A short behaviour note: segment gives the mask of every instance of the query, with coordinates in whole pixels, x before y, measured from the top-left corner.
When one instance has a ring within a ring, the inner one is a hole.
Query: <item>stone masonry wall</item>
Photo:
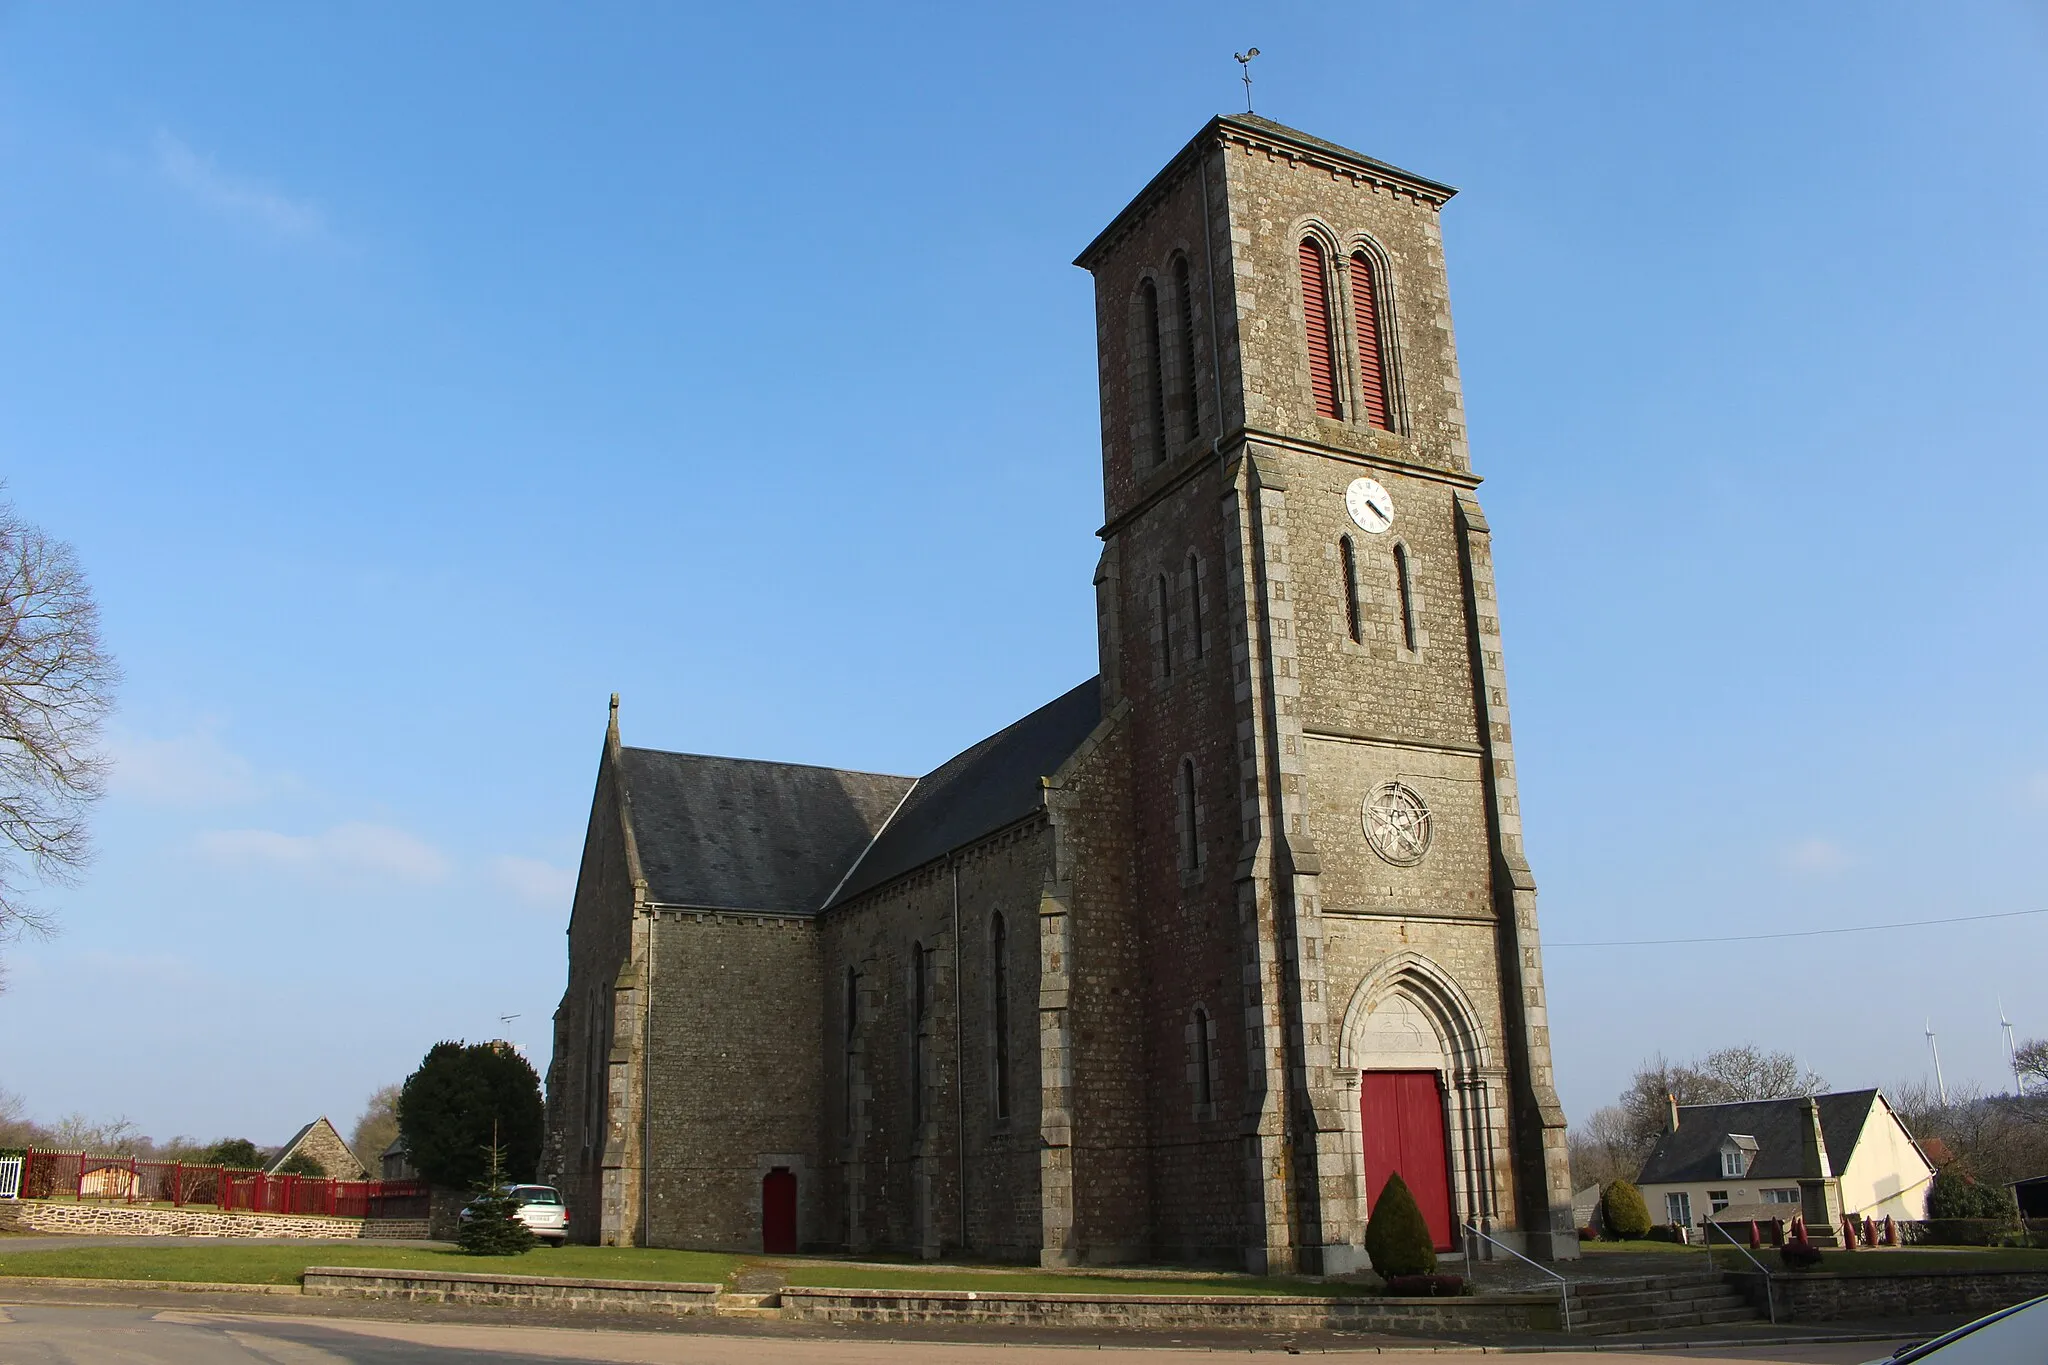
[[[821,1236],[855,1250],[884,1249],[935,1256],[963,1245],[960,1176],[965,1175],[964,1245],[973,1252],[1001,1259],[1038,1260],[1041,1243],[1038,911],[1051,859],[1050,833],[1038,816],[827,913],[821,926],[825,1008],[823,1117],[829,1220]],[[1006,1116],[996,1113],[992,921],[1002,915],[1007,949],[1009,1103]],[[928,952],[927,1010],[921,1025],[914,1017],[914,945]],[[924,1075],[912,1076],[914,1030],[923,1033]],[[853,1031],[847,1034],[849,970],[854,984]],[[955,875],[959,890],[958,943],[953,930]]]
[[[337,1179],[356,1180],[368,1178],[370,1173],[364,1163],[346,1144],[329,1122],[324,1120],[314,1125],[299,1142],[295,1150],[317,1162],[326,1176]],[[371,1153],[372,1160],[382,1154]]]
[[[630,955],[634,893],[621,821],[619,779],[609,754],[600,763],[567,934],[568,981],[555,1017],[554,1054],[546,1076],[548,1132],[542,1176],[559,1189],[569,1210],[572,1239],[595,1242],[600,1232],[601,1177],[608,1119],[605,1091],[608,1058],[614,1043],[613,1012],[614,986]]]
[[[1046,1264],[1128,1261],[1151,1254],[1153,1173],[1147,1144],[1149,1099],[1144,1015],[1145,935],[1133,897],[1136,836],[1132,797],[1129,703],[1115,706],[1086,744],[1045,785],[1056,837],[1054,874],[1040,905],[1042,971],[1039,1012],[1045,1112],[1042,1120]]]
[[[1932,1271],[1869,1275],[1804,1272],[1771,1276],[1771,1286],[1781,1320],[1808,1322],[1985,1313],[2048,1293],[2048,1271]],[[1745,1293],[1760,1307],[1765,1303],[1763,1277],[1749,1271],[1729,1277],[1743,1285]]]
[[[799,1242],[831,1240],[817,1178],[822,986],[817,925],[805,918],[661,910],[652,936],[650,1044],[642,1062],[650,1084],[650,1123],[656,1135],[647,1180],[647,1245],[759,1252],[762,1248],[761,1195],[763,1177],[776,1166],[788,1166],[797,1177]]]
[[[292,1215],[273,1215],[30,1200],[4,1204],[12,1225],[23,1231],[88,1236],[166,1236],[231,1238],[376,1239],[423,1239],[428,1235],[426,1219],[358,1219]]]

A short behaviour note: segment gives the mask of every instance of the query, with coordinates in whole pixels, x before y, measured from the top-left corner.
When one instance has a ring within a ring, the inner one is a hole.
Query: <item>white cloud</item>
[[[328,239],[331,235],[322,212],[312,203],[288,196],[271,187],[221,169],[211,157],[201,154],[170,132],[159,130],[154,139],[155,166],[160,176],[207,210],[278,237],[312,240]]]
[[[491,878],[498,886],[524,902],[539,907],[566,911],[574,891],[576,874],[540,860],[503,854],[490,860],[488,866]]]
[[[237,869],[288,868],[319,874],[382,877],[419,885],[444,881],[450,870],[449,859],[436,847],[400,829],[361,822],[348,822],[314,835],[301,836],[254,829],[205,831],[196,837],[197,852],[220,866]]]
[[[2025,790],[2028,797],[2036,803],[2048,804],[2048,773],[2039,773],[2028,778],[2025,783]]]
[[[161,739],[129,733],[116,733],[106,747],[115,764],[109,783],[114,794],[154,805],[187,808],[234,804],[264,795],[274,784],[261,779],[250,762],[221,743],[216,727],[208,726],[190,734]]]
[[[1853,860],[1847,850],[1830,841],[1816,837],[1802,840],[1788,848],[1783,855],[1784,865],[1794,872],[1817,876],[1831,875],[1847,868]]]

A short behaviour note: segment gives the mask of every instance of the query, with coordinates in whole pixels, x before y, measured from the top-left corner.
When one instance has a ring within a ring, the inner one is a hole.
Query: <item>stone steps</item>
[[[717,1317],[740,1320],[780,1320],[784,1316],[778,1292],[754,1293],[726,1291],[720,1293],[715,1300],[714,1311]]]
[[[1574,1284],[1571,1288],[1573,1329],[1589,1335],[1609,1335],[1708,1326],[1754,1320],[1760,1315],[1740,1291],[1729,1285],[1721,1275],[1708,1273],[1642,1277],[1625,1280]]]

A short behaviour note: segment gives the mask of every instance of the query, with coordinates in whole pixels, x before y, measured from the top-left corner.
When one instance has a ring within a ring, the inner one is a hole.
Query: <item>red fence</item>
[[[423,1218],[428,1215],[429,1187],[419,1182],[353,1181],[265,1173],[219,1166],[95,1156],[85,1153],[30,1150],[26,1154],[19,1195],[25,1199],[61,1199],[124,1204],[161,1204],[175,1207],[208,1206],[227,1211],[379,1218]]]

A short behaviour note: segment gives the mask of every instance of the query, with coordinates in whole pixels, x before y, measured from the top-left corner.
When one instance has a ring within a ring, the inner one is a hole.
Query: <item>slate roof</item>
[[[1052,776],[1081,745],[1101,720],[1099,678],[1092,678],[951,759],[918,781],[914,790],[833,899],[835,904],[851,899],[960,846],[1028,816],[1042,805],[1042,779]]]
[[[921,779],[836,769],[622,747],[621,763],[641,865],[654,900],[669,905],[810,915],[878,886],[960,846],[1024,818],[1042,805],[1042,783],[1076,751],[1101,718],[1098,681],[1093,678],[961,753]]]
[[[670,905],[799,914],[815,914],[914,784],[912,778],[801,765],[623,748],[621,762],[640,861],[653,900]]]
[[[1678,1130],[1664,1134],[1644,1165],[1637,1184],[1693,1183],[1723,1180],[1719,1152],[1729,1134],[1753,1135],[1758,1147],[1744,1180],[1794,1180],[1802,1176],[1802,1139],[1806,1118],[1803,1097],[1727,1104],[1680,1106]],[[1874,1106],[1879,1103],[1877,1089],[1817,1095],[1823,1136],[1833,1173],[1839,1176],[1847,1165]]]

